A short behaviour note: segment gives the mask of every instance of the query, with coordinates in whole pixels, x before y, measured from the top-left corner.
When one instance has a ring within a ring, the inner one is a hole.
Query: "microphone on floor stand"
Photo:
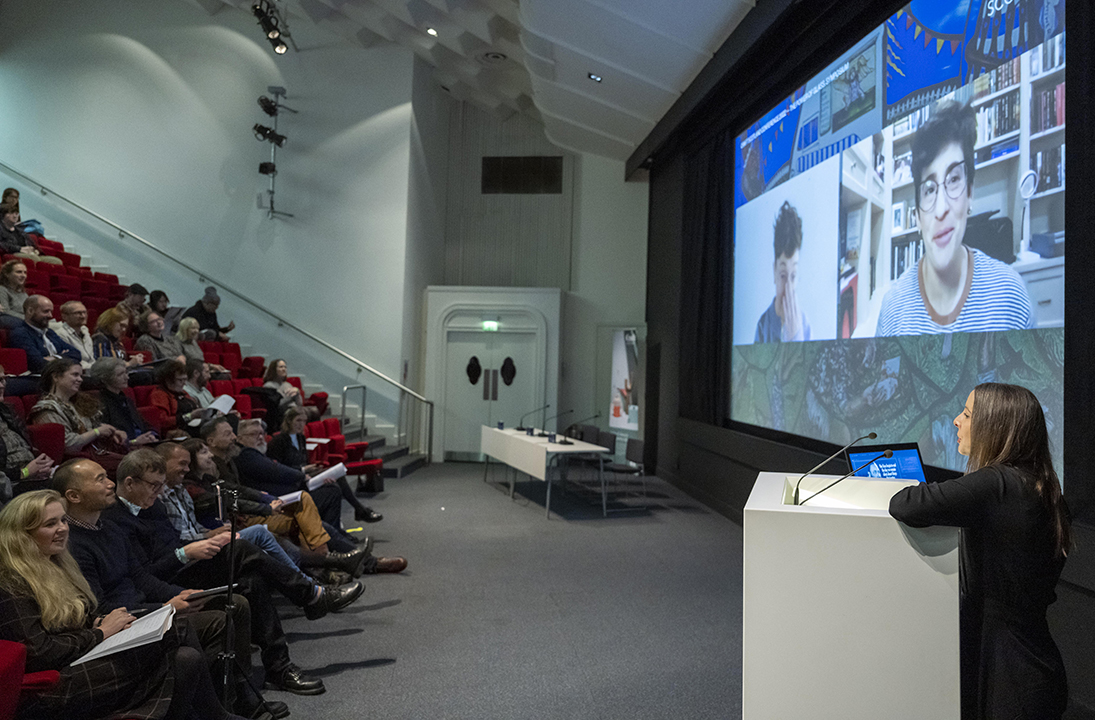
[[[565,416],[574,412],[574,410],[572,409],[560,413],[545,420],[544,425],[540,433],[537,434],[537,437],[547,437],[551,434],[546,431],[547,420],[553,420],[557,418]]]
[[[518,426],[515,430],[523,432],[528,430],[529,428],[523,426],[523,420],[530,415],[540,411],[545,410],[550,407],[550,402],[541,407],[539,407],[523,415],[519,421]]]
[[[571,424],[570,428],[580,425],[590,420],[599,418],[602,414],[599,412],[594,415]],[[564,435],[563,438],[556,443],[560,445],[573,445],[574,443]]]
[[[796,483],[793,495],[793,500],[792,504],[799,505],[799,486],[804,479],[832,460],[852,446],[865,439],[876,439],[878,435],[874,432],[870,432],[869,434],[854,440],[824,460],[813,468],[802,475]]]
[[[808,497],[798,504],[803,505],[811,499],[824,492],[850,476],[854,475],[864,468],[883,458],[889,458],[893,456],[893,450],[887,449],[874,458],[864,463],[857,468],[835,481],[821,490]]]

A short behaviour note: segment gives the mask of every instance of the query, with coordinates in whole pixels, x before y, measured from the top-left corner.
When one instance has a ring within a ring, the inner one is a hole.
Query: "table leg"
[[[603,517],[607,517],[607,495],[604,474],[604,460],[603,456],[599,456],[599,471],[602,494],[602,503]]]
[[[489,460],[490,456],[485,454],[484,455],[484,473],[483,480],[485,483],[488,482],[488,478]]]
[[[550,467],[550,463],[546,469],[546,480],[547,484],[546,499],[546,517],[550,519],[550,511],[551,491],[552,485]]]

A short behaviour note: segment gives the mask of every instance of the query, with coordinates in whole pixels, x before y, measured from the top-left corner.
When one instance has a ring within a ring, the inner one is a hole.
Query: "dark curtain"
[[[719,426],[729,415],[729,404],[732,268],[733,188],[734,137],[725,131],[689,157],[685,163],[682,241],[681,311],[680,328],[680,416]]]

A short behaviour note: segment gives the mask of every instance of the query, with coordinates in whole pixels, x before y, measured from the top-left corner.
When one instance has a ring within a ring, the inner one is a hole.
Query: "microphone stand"
[[[541,408],[537,408],[522,416],[517,427],[515,429],[520,432],[528,431],[526,430],[530,429],[523,426],[523,420],[530,415],[537,412],[541,410],[545,410],[550,407],[550,403]]]
[[[226,704],[233,688],[232,676],[234,671],[238,671],[259,700],[261,707],[268,713],[273,714],[266,700],[255,686],[252,678],[240,664],[241,660],[235,656],[235,612],[237,608],[234,602],[234,588],[236,580],[235,552],[236,534],[236,524],[238,512],[238,491],[224,488],[217,484],[218,497],[227,496],[229,502],[226,507],[230,529],[230,537],[227,547],[227,586],[226,603],[224,607],[225,617],[224,648],[217,658],[222,662],[224,695]]]
[[[864,463],[860,466],[817,492],[798,503],[799,505],[803,505],[810,500],[831,488],[840,482],[854,475],[864,468],[874,463],[884,457],[888,458],[893,456],[893,451],[888,449],[874,458]]]
[[[545,438],[551,434],[546,431],[546,424],[547,420],[553,420],[557,418],[565,416],[573,412],[573,410],[569,410],[552,417],[544,421],[544,425],[540,433],[537,434],[537,437]]]

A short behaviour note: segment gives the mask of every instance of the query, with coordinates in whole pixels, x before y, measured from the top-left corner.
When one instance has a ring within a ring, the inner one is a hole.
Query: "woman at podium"
[[[1067,703],[1067,686],[1062,658],[1048,628],[1046,609],[1056,599],[1055,589],[1072,541],[1068,513],[1051,459],[1045,420],[1040,403],[1028,389],[1013,385],[986,383],[974,388],[956,419],[958,451],[968,457],[967,473],[958,479],[909,487],[895,494],[888,509],[894,518],[912,527],[941,525],[961,527],[960,552],[962,566],[961,645],[963,718],[1060,718]]]

